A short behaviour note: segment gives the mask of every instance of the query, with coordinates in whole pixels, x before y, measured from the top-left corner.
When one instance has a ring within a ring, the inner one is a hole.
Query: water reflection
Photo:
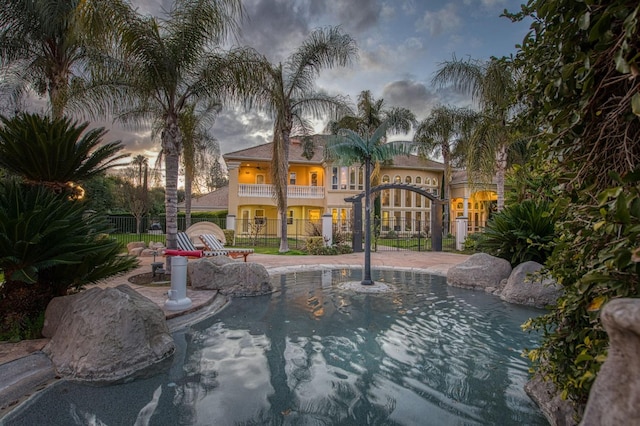
[[[238,299],[218,315],[175,335],[178,347],[173,365],[165,374],[124,385],[98,388],[66,383],[52,388],[13,416],[6,424],[81,424],[216,425],[383,424],[387,425],[496,424],[547,424],[521,389],[527,376],[527,362],[519,356],[523,347],[534,345],[533,337],[520,333],[519,324],[540,311],[515,307],[483,293],[447,287],[443,279],[412,272],[376,271],[372,278],[395,286],[396,292],[384,294],[364,294],[340,289],[339,283],[361,279],[359,270],[344,270],[307,272],[274,277],[274,285],[279,291],[269,296]]]

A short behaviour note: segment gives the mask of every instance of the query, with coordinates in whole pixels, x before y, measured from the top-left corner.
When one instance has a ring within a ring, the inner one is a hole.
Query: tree
[[[545,265],[552,275],[563,287],[563,296],[548,314],[532,320],[527,325],[542,332],[541,345],[528,353],[539,376],[552,381],[562,395],[577,405],[579,414],[586,403],[592,385],[607,354],[609,339],[599,319],[603,308],[609,300],[620,298],[638,298],[640,294],[638,247],[640,224],[640,172],[640,145],[637,141],[640,133],[640,69],[637,53],[640,49],[638,14],[640,7],[637,1],[628,0],[588,3],[560,0],[552,3],[532,0],[517,15],[511,15],[514,19],[533,18],[532,28],[516,58],[523,72],[522,98],[528,107],[523,113],[523,121],[534,124],[540,131],[536,134],[537,170],[544,173],[549,164],[554,165],[550,175],[555,183],[554,204],[559,216],[555,249]]]
[[[106,132],[103,128],[84,132],[89,123],[79,125],[67,119],[52,119],[36,115],[20,114],[12,119],[2,118],[0,130],[0,165],[18,178],[0,181],[0,268],[4,273],[5,282],[0,288],[0,336],[16,328],[23,337],[30,324],[34,324],[53,297],[66,295],[70,288],[77,289],[85,285],[131,269],[138,264],[134,257],[121,255],[121,246],[116,240],[106,237],[112,226],[101,215],[87,210],[82,198],[84,193],[81,185],[84,180],[101,175],[124,156],[118,153],[122,147],[119,142],[105,144],[101,139]]]
[[[15,81],[21,83],[14,86],[13,95],[19,94],[26,84],[40,96],[48,95],[53,116],[58,118],[62,116],[69,100],[71,86],[83,78],[83,69],[87,64],[93,50],[108,32],[110,18],[99,0],[86,1],[72,0],[13,0],[0,7],[0,56],[9,65]]]
[[[207,190],[212,191],[226,186],[230,183],[227,175],[223,169],[219,156],[214,159],[213,163],[209,169],[206,180]]]
[[[288,179],[290,138],[292,131],[296,130],[305,136],[312,131],[311,123],[307,120],[306,115],[311,115],[316,118],[325,118],[328,113],[335,118],[349,111],[345,101],[341,96],[330,96],[314,90],[314,79],[322,69],[348,65],[356,55],[356,45],[353,39],[338,28],[328,28],[314,30],[298,49],[288,57],[285,63],[271,64],[265,61],[264,83],[258,85],[264,88],[257,98],[261,105],[274,118],[272,163],[271,170],[274,184],[275,196],[280,216],[281,236],[279,252],[288,252],[287,227],[287,189]]]
[[[469,135],[469,131],[476,119],[476,114],[468,108],[456,108],[440,105],[433,109],[428,117],[419,124],[413,139],[418,145],[422,156],[441,155],[444,163],[444,190],[441,198],[448,200],[450,196],[450,185],[452,173],[452,157],[455,151]],[[445,208],[445,222],[448,222],[448,208]]]
[[[497,197],[497,205],[499,212],[504,206],[504,187],[507,164],[508,149],[514,138],[512,124],[515,104],[516,80],[513,64],[506,60],[493,58],[487,62],[472,60],[459,60],[455,59],[441,64],[432,81],[434,85],[444,87],[450,84],[456,89],[470,95],[473,101],[477,102],[480,109],[477,123],[467,145],[466,161],[468,173],[478,173],[490,178],[496,175]]]
[[[179,158],[183,150],[183,133],[180,126],[180,117],[188,106],[198,102],[208,102],[208,99],[225,100],[239,99],[242,95],[241,75],[248,69],[244,60],[245,48],[222,53],[217,47],[222,44],[226,36],[234,32],[243,11],[240,0],[199,1],[186,0],[177,2],[166,21],[139,15],[129,7],[118,9],[115,21],[119,35],[117,49],[111,52],[101,68],[94,68],[93,85],[87,88],[87,95],[95,101],[93,113],[103,112],[105,98],[112,101],[110,108],[116,112],[118,120],[135,125],[147,125],[149,119],[159,124],[161,129],[161,147],[165,162],[165,200],[167,248],[176,249]]]
[[[371,209],[370,194],[372,165],[390,160],[397,155],[410,155],[413,143],[406,141],[383,142],[390,125],[390,121],[383,121],[379,127],[369,136],[363,136],[349,129],[341,129],[336,136],[330,139],[325,148],[325,158],[329,161],[339,164],[349,166],[355,163],[359,163],[364,166],[365,174],[365,233],[364,270],[363,285],[372,285],[370,262],[371,250]]]

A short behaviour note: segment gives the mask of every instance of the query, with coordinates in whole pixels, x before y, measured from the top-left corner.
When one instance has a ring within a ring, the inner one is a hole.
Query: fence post
[[[324,214],[322,217],[322,230],[323,238],[325,242],[325,245],[329,247],[333,245],[332,236],[333,232],[332,231],[332,214]]]
[[[464,247],[464,242],[467,238],[468,226],[468,217],[457,217],[456,220],[456,250],[462,251]]]

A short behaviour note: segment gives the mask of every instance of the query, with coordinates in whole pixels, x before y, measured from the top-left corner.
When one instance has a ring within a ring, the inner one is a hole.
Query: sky
[[[324,70],[316,81],[318,88],[332,94],[348,95],[354,106],[359,92],[369,89],[376,99],[382,98],[387,107],[396,106],[410,108],[419,120],[424,119],[435,105],[442,104],[461,106],[471,105],[468,98],[449,89],[436,90],[430,83],[434,73],[443,61],[469,58],[482,60],[515,54],[530,27],[528,22],[513,23],[508,19],[500,16],[504,9],[515,12],[520,9],[521,0],[247,0],[243,3],[246,10],[246,18],[242,25],[238,44],[253,47],[274,63],[284,61],[302,42],[309,33],[318,27],[339,26],[356,40],[358,47],[358,59],[351,67]],[[233,110],[227,107],[218,117],[210,132],[219,142],[223,154],[271,141],[273,122],[269,117],[256,111]],[[161,142],[150,140],[150,131],[141,130],[133,132],[109,123],[101,123],[112,129],[108,138],[121,140],[132,154],[156,155]],[[141,13],[163,16],[162,10],[169,10],[172,0],[132,0]],[[317,130],[321,130],[325,123],[318,123]]]

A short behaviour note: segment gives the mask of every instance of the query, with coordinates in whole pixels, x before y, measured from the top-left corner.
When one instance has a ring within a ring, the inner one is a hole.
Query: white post
[[[169,299],[166,301],[164,306],[167,310],[176,311],[188,309],[192,306],[192,302],[186,295],[187,258],[183,256],[173,256],[171,259],[171,288],[168,292]]]
[[[326,246],[330,246],[333,244],[332,237],[332,232],[333,228],[332,223],[332,214],[326,214],[322,216],[322,231],[324,240]]]
[[[468,221],[467,217],[457,217],[456,220],[456,250],[461,251],[464,247],[464,241],[466,240],[467,234],[468,225]]]
[[[233,230],[234,240],[233,242],[227,242],[227,245],[235,245],[236,231],[236,216],[234,215],[227,215],[226,225],[226,229],[229,230]]]

